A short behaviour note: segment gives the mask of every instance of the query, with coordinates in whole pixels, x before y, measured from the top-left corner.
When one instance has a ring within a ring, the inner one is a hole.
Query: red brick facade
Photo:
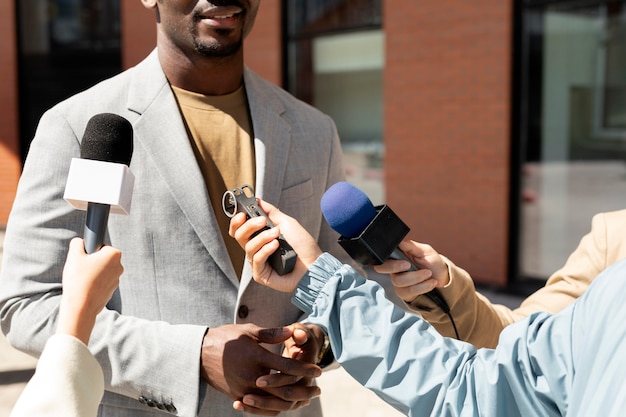
[[[155,23],[156,19],[155,13],[151,10],[146,9],[140,1],[132,0],[121,0],[121,10],[122,44],[121,48],[122,58],[122,66],[125,70],[139,62],[156,47],[156,27]]]
[[[384,73],[384,97],[385,185],[387,203],[412,227],[410,238],[429,243],[471,272],[477,281],[505,286],[508,264],[510,115],[513,0],[436,0],[410,1],[388,0],[383,3],[383,17],[386,40],[386,59]],[[246,64],[274,83],[281,85],[282,75],[281,0],[263,0],[255,26],[245,44]],[[0,225],[5,224],[19,173],[16,82],[4,82],[0,90],[5,106],[0,122]],[[155,45],[154,15],[135,0],[122,0],[123,67],[129,67],[145,56]],[[13,2],[3,2],[0,7],[2,60],[15,60],[15,51]],[[4,80],[14,80],[16,64],[12,61],[0,66]]]
[[[477,281],[502,285],[506,283],[508,248],[509,177],[512,33],[513,0],[423,0],[418,2],[384,1],[384,27],[386,39],[386,56],[384,82],[384,138],[386,149],[385,171],[386,202],[411,226],[410,236],[415,240],[426,242],[468,270]]]
[[[247,65],[266,79],[278,85],[282,85],[282,48],[281,25],[281,0],[261,0],[261,4],[255,25],[250,35],[247,39],[244,51],[245,55],[245,61]]]
[[[3,81],[0,85],[0,103],[2,103],[2,110],[0,114],[0,227],[6,224],[14,197],[21,170],[21,164],[18,129],[18,110],[17,91],[18,87],[17,72],[17,51],[15,2],[11,1],[2,1],[0,7],[0,77]]]

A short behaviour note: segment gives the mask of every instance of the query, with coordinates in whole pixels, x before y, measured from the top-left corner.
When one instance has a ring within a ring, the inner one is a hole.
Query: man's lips
[[[221,26],[227,24],[236,22],[243,11],[242,8],[235,6],[228,7],[215,7],[205,11],[199,14],[201,20],[212,22],[212,24]]]
[[[227,7],[214,7],[199,14],[202,19],[219,20],[226,20],[231,19],[238,16],[242,11],[241,7],[235,6],[231,6]]]

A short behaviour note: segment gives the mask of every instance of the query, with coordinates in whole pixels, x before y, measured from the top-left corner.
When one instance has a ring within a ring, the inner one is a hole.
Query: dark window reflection
[[[334,34],[377,29],[382,28],[382,7],[381,0],[318,0],[314,1],[286,0],[285,5],[286,32],[287,46],[287,78],[284,83],[289,91],[297,97],[309,103],[314,102],[312,81],[313,61],[312,41],[317,37]]]
[[[331,116],[336,123],[341,140],[347,180],[364,190],[376,202],[382,201],[384,192],[383,181],[384,176],[383,157],[384,152],[383,133],[383,82],[385,37],[382,28],[382,2],[378,0],[318,0],[314,1],[288,0],[285,4],[286,73],[287,77],[284,84],[291,93]]]
[[[368,27],[382,27],[381,0],[319,0],[313,1],[287,0],[287,30],[289,38],[312,36],[335,31],[361,30]]]
[[[89,86],[120,71],[121,67],[120,40],[120,0],[18,0],[17,5],[19,32],[19,71],[20,129],[23,158],[26,153],[41,114],[56,103]]]

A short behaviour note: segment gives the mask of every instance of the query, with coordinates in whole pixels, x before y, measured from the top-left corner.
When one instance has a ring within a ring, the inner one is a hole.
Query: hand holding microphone
[[[407,261],[411,266],[409,271],[415,271],[419,269],[415,262],[398,248],[410,229],[388,206],[384,205],[375,207],[364,193],[354,186],[346,182],[339,182],[330,187],[323,196],[321,202],[322,213],[331,227],[341,235],[338,242],[354,260],[364,265],[381,265],[388,259]],[[435,288],[425,294],[452,319],[449,307],[439,291]]]
[[[128,167],[133,153],[133,131],[131,123],[121,116],[110,113],[95,114],[88,122],[80,146],[81,157],[72,159],[65,190],[64,199],[77,209],[87,211],[84,233],[85,251],[89,254],[98,250],[103,246],[110,211],[116,214],[129,214],[134,183],[134,177]]]
[[[448,266],[439,254],[430,245],[408,240],[403,240],[397,247],[413,260],[415,264],[422,269],[415,270],[409,262],[395,260],[389,259],[382,264],[373,266],[374,270],[379,273],[389,275],[393,284],[396,294],[405,302],[410,303],[418,297],[427,293],[436,288],[440,288],[446,286],[450,281]]]

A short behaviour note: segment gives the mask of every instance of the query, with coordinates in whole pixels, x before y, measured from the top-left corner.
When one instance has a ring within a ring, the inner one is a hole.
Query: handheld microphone
[[[129,121],[118,115],[110,113],[95,114],[88,122],[80,146],[81,157],[72,159],[63,198],[76,209],[87,211],[84,233],[85,250],[89,255],[103,247],[109,212],[118,214],[129,214],[134,178],[128,167],[133,153],[133,129]]]
[[[408,257],[397,247],[411,229],[386,205],[374,206],[368,197],[358,188],[346,182],[338,182],[330,187],[324,194],[321,200],[321,210],[326,220],[333,229],[341,235],[338,242],[353,259],[363,265],[381,265],[386,259],[405,260],[411,264],[409,271],[414,271],[419,269],[412,260]],[[438,289],[434,289],[426,295],[441,308],[450,317],[450,308]]]

